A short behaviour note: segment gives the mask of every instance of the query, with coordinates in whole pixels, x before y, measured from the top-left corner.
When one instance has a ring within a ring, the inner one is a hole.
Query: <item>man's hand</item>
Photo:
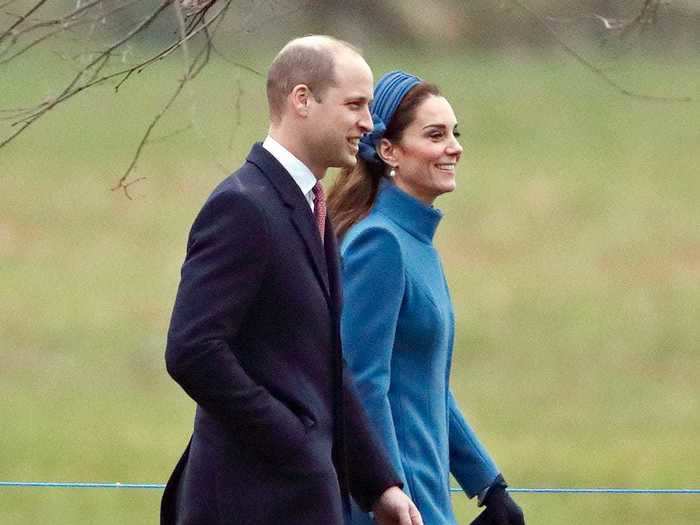
[[[374,505],[372,509],[375,521],[380,525],[423,525],[423,521],[417,508],[406,494],[399,488],[395,486],[386,490],[377,501]]]

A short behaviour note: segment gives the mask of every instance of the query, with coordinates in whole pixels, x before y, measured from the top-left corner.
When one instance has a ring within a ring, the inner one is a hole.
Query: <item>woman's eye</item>
[[[462,134],[458,131],[454,131],[453,135],[455,138],[459,138],[461,135]]]

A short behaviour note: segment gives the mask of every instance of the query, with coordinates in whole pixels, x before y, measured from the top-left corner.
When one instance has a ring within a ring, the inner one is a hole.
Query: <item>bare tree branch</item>
[[[173,0],[162,0],[161,4],[126,35],[106,49],[98,53],[97,57],[81,69],[59,95],[46,99],[33,108],[22,108],[18,110],[2,111],[8,114],[0,120],[13,120],[12,126],[18,126],[16,130],[0,143],[0,148],[8,144],[49,111],[76,95],[93,86],[123,75],[122,80],[115,86],[116,91],[135,72],[141,72],[145,67],[165,58],[199,34],[204,33],[207,40],[205,48],[206,60],[197,61],[198,66],[190,73],[191,77],[197,76],[208,62],[213,44],[208,31],[211,25],[222,17],[229,8],[233,0],[222,1],[223,6],[210,18],[206,19],[207,14],[217,1],[201,4],[198,9],[185,16],[187,25],[175,42],[148,59],[128,68],[107,75],[99,76],[108,64],[111,54],[134,36],[148,27],[162,12],[166,8],[173,4]],[[258,75],[261,74],[251,68],[241,64],[240,66]],[[155,123],[162,117],[159,113],[154,119]],[[91,2],[88,6],[93,7],[97,2]],[[136,159],[140,154],[141,146],[136,155]],[[133,169],[133,164],[127,172]]]
[[[148,143],[153,144],[164,142],[176,136],[183,134],[192,129],[192,125],[190,122],[189,124],[164,135],[157,137],[153,138],[149,138]]]
[[[111,75],[95,78],[104,67],[111,53],[123,45],[136,35],[150,26],[163,11],[172,4],[173,0],[161,0],[161,4],[123,37],[99,53],[97,57],[91,61],[79,71],[63,90],[60,94],[36,106],[35,110],[27,116],[19,119],[12,124],[20,127],[6,139],[0,143],[0,149],[8,144],[32,125],[50,110],[91,86],[104,81]],[[80,84],[81,79],[90,73],[86,81]]]
[[[262,78],[260,72],[225,55],[215,44],[214,39],[233,0],[160,0],[147,4],[146,12],[114,42],[100,46],[92,53],[80,53],[81,62],[56,95],[47,97],[33,106],[0,109],[0,121],[8,122],[13,130],[9,137],[0,138],[0,149],[11,142],[53,109],[90,88],[114,80],[114,90],[118,91],[132,77],[178,51],[182,53],[184,72],[173,92],[157,114],[149,122],[130,163],[112,190],[122,190],[127,198],[131,198],[128,188],[144,177],[130,180],[146,146],[173,135],[151,138],[163,117],[215,56],[243,70]],[[138,4],[144,5],[143,0],[81,0],[53,18],[39,18],[51,3],[46,0],[26,0],[31,5],[20,13],[7,13],[15,18],[7,29],[0,29],[0,65],[9,63],[50,40],[63,35],[80,38],[87,32],[90,39],[105,19]],[[567,19],[544,16],[529,6],[527,0],[510,0],[499,5],[502,12],[518,11],[532,18],[568,56],[618,93],[638,99],[667,102],[691,101],[691,97],[668,97],[637,93],[623,86],[559,35],[553,24],[585,18],[597,20],[609,33],[623,38],[634,31],[644,31],[655,24],[664,2],[660,0],[639,0],[641,5],[636,16],[626,19],[606,17],[596,13]],[[143,34],[167,9],[173,9],[178,22],[178,33],[144,58],[127,62],[128,44],[135,36]],[[278,1],[261,2],[267,12],[262,16],[253,12],[242,14],[235,30],[225,29],[220,33],[227,36],[245,31],[253,31],[272,20],[288,16],[315,4],[315,0],[298,0],[285,7]],[[192,129],[202,137],[205,144],[211,147],[197,121],[197,96],[192,90],[191,121],[187,129]],[[240,123],[242,88],[238,77],[234,123]],[[0,0],[0,10],[16,4],[19,0]],[[192,56],[190,47],[195,41],[197,51]],[[124,65],[115,65],[120,58]],[[77,57],[63,57],[69,61]]]
[[[47,0],[38,0],[29,10],[28,12],[23,15],[13,24],[6,30],[2,33],[0,33],[0,44],[8,36],[13,34],[14,29],[20,25],[35,12],[41,8],[45,4]]]
[[[211,40],[212,36],[209,32],[209,27],[216,22],[211,32],[215,32],[233,0],[226,0],[222,8],[208,20],[205,19],[206,13],[213,3],[201,7],[194,13],[198,23],[202,26],[194,32],[192,24],[186,24],[185,13],[176,2],[175,7],[180,31],[180,35],[177,46],[182,48],[185,67],[184,75],[171,97],[162,108],[158,114],[153,118],[139,144],[130,164],[115,186],[111,191],[122,189],[126,197],[131,199],[128,189],[132,184],[146,178],[141,177],[133,181],[127,182],[129,177],[135,168],[143,150],[149,141],[149,137],[161,119],[173,105],[187,84],[198,75],[210,60],[212,47]],[[192,36],[201,31],[205,32],[206,40],[205,44],[191,63],[189,56],[188,41]]]
[[[83,18],[87,13],[88,9],[100,4],[104,0],[95,0],[64,16],[46,21],[40,21],[32,24],[19,31],[15,31],[11,39],[11,43],[4,51],[0,52],[0,58],[11,50],[13,46],[17,44],[22,36],[40,29],[51,27],[55,27],[54,30],[44,34],[29,43],[24,47],[19,49],[13,54],[0,61],[0,65],[8,63],[43,42],[65,32],[70,31],[77,27],[91,23],[95,23],[100,19],[114,15],[142,1],[143,0],[134,0],[118,6],[111,10],[100,14],[92,18]]]
[[[514,5],[534,18],[538,23],[542,27],[551,35],[556,42],[568,55],[622,95],[645,100],[660,102],[690,102],[694,99],[690,97],[672,97],[652,95],[638,93],[624,87],[610,77],[604,70],[587,59],[560,38],[556,32],[546,23],[544,18],[536,12],[518,0],[508,0]],[[645,0],[642,11],[632,24],[640,23],[649,19],[648,16],[655,16],[660,0]]]
[[[618,33],[622,38],[628,33],[636,29],[642,29],[656,23],[659,9],[662,5],[662,0],[643,0],[643,4],[636,15],[627,19],[604,16],[598,13],[584,14],[572,17],[565,17],[543,16],[542,19],[553,22],[569,24],[586,19],[592,19],[600,22],[605,30]]]
[[[661,0],[644,0],[644,3],[638,16],[637,16],[628,24],[623,28],[621,37],[625,36],[634,29],[637,28],[641,31],[643,31],[651,25],[655,24],[657,19],[658,10],[661,4]]]

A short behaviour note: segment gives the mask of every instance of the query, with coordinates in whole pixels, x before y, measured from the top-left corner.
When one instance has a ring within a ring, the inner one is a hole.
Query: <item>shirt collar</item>
[[[263,141],[262,147],[275,157],[279,162],[288,172],[292,178],[302,191],[303,195],[307,196],[317,182],[316,178],[308,167],[291,153],[283,146],[269,135]]]

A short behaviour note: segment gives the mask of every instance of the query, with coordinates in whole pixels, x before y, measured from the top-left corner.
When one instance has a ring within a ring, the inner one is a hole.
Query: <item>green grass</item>
[[[687,104],[654,103],[620,95],[565,57],[518,59],[508,57],[426,56],[369,49],[367,55],[378,74],[392,67],[405,67],[441,84],[460,118],[465,152],[460,166],[458,191],[437,201],[446,214],[437,236],[457,312],[458,328],[453,387],[467,414],[513,486],[700,487],[700,399],[696,380],[700,369],[700,218],[697,149],[700,139],[700,101]],[[189,224],[212,186],[241,161],[251,142],[265,135],[263,80],[216,62],[164,121],[160,135],[187,125],[196,98],[195,128],[147,148],[135,174],[148,179],[133,187],[133,202],[109,190],[125,168],[151,116],[168,97],[181,66],[173,62],[131,80],[115,95],[105,87],[65,105],[0,153],[0,350],[3,429],[0,433],[0,476],[3,480],[164,482],[186,443],[194,405],[165,374],[162,352]],[[40,489],[0,489],[1,524],[50,523],[146,524],[156,522],[160,492]],[[693,496],[518,495],[530,523],[695,524],[700,520],[700,498]],[[631,89],[658,95],[700,96],[699,62],[665,64],[651,60],[633,59],[616,64],[615,78]],[[0,80],[3,106],[22,104],[55,91],[62,74],[49,57],[4,70]],[[474,504],[459,494],[454,499],[463,523],[477,513]],[[237,77],[243,92],[237,104]]]

